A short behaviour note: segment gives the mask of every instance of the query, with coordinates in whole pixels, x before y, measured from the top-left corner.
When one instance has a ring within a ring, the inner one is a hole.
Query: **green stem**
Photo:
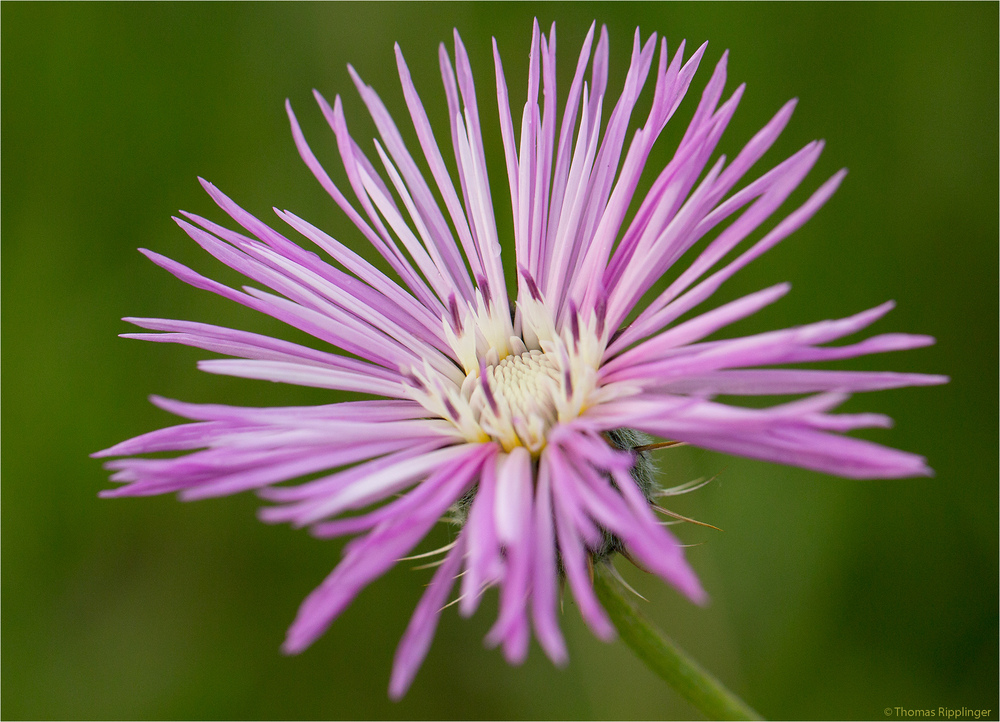
[[[742,700],[723,686],[718,680],[685,653],[647,619],[625,595],[625,591],[606,564],[596,564],[594,578],[595,591],[623,640],[645,664],[709,719],[728,720],[759,720],[763,718]]]

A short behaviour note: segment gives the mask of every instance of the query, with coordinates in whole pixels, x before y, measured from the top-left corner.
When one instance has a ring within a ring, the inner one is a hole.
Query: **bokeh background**
[[[749,89],[720,149],[731,156],[790,96],[802,99],[793,121],[761,165],[774,163],[817,136],[828,148],[798,199],[843,165],[851,171],[842,189],[812,222],[726,285],[721,301],[788,279],[793,294],[731,332],[750,332],[846,315],[894,298],[899,308],[872,330],[933,333],[936,347],[839,366],[947,373],[949,386],[886,392],[850,400],[847,409],[888,412],[898,426],[867,437],[928,456],[935,478],[861,483],[683,448],[660,457],[669,481],[721,474],[708,488],[678,499],[674,508],[723,528],[679,528],[713,603],[695,608],[661,583],[620,564],[654,620],[763,714],[773,718],[898,718],[883,709],[998,708],[997,270],[998,266],[998,8],[997,4],[347,4],[2,4],[2,715],[6,718],[669,718],[696,715],[621,646],[594,640],[567,601],[564,617],[572,663],[556,670],[535,647],[523,668],[510,668],[481,642],[496,609],[493,597],[471,621],[446,611],[426,663],[405,701],[390,704],[385,693],[393,651],[430,573],[401,566],[371,586],[316,645],[298,658],[277,651],[299,603],[337,561],[341,544],[254,521],[254,496],[181,504],[171,497],[98,501],[107,475],[88,453],[173,421],[145,400],[152,393],[193,401],[256,404],[322,403],[331,396],[305,389],[199,374],[197,350],[120,340],[125,315],[183,318],[283,334],[248,311],[179,283],[134,250],[146,246],[228,281],[235,281],[169,220],[181,208],[223,219],[194,179],[205,176],[257,215],[288,207],[358,249],[364,242],[297,159],[282,105],[289,96],[317,153],[340,179],[335,146],[309,91],[342,95],[352,132],[367,150],[374,130],[345,70],[350,61],[400,119],[405,109],[395,72],[391,43],[399,41],[443,142],[447,135],[436,45],[460,29],[476,72],[495,189],[506,187],[495,112],[490,37],[501,46],[517,120],[523,98],[532,17],[557,24],[562,94],[591,20],[608,24],[612,48],[611,90],[621,89],[634,28],[665,34],[669,43],[712,41],[691,92],[654,154],[650,178],[665,164],[717,58],[731,48],[729,91],[745,80]],[[442,526],[424,548],[449,538]]]

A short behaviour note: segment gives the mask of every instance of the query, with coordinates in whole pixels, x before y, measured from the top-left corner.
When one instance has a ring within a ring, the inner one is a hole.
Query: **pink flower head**
[[[444,514],[460,523],[399,645],[389,686],[394,699],[405,694],[429,647],[438,619],[458,579],[460,614],[473,614],[485,589],[499,588],[499,616],[486,639],[515,664],[525,659],[532,633],[555,664],[568,658],[557,617],[560,582],[564,578],[588,626],[604,640],[614,631],[590,584],[591,565],[621,550],[698,603],[706,597],[678,542],[655,517],[652,501],[659,491],[649,475],[640,434],[848,477],[879,478],[930,474],[923,458],[843,435],[851,429],[890,425],[884,415],[831,413],[851,392],[943,383],[943,376],[772,367],[920,347],[934,342],[927,336],[884,334],[847,345],[826,345],[865,328],[891,310],[891,302],[848,318],[725,340],[704,339],[786,295],[790,286],[781,284],[694,314],[729,277],[801,226],[829,199],[845,175],[840,170],[765,233],[756,233],[806,177],[824,147],[817,140],[747,183],[740,182],[783,131],[796,103],[791,100],[730,160],[712,155],[744,92],[742,84],[724,100],[727,55],[719,59],[678,148],[629,219],[628,213],[652,146],[683,99],[706,50],[704,44],[686,59],[684,42],[670,55],[664,39],[635,37],[621,97],[607,99],[608,45],[606,29],[586,35],[562,113],[557,106],[555,28],[543,35],[534,24],[525,107],[515,128],[499,52],[494,41],[495,74],[515,249],[503,251],[495,219],[509,204],[490,188],[472,69],[457,32],[453,59],[442,44],[440,62],[450,120],[450,142],[440,146],[398,46],[395,59],[419,149],[408,147],[376,92],[350,71],[380,135],[367,153],[351,137],[339,97],[315,97],[334,134],[353,200],[335,185],[311,150],[289,105],[294,142],[309,169],[386,263],[381,269],[291,211],[277,216],[326,255],[322,258],[246,212],[207,181],[203,187],[242,230],[234,231],[188,212],[175,221],[206,251],[268,290],[228,288],[150,250],[142,253],[184,281],[278,319],[317,338],[317,348],[198,322],[142,318],[125,319],[150,332],[125,337],[186,344],[234,358],[200,361],[207,372],[368,394],[372,399],[312,407],[258,408],[189,404],[155,397],[152,402],[191,421],[127,440],[96,455],[124,457],[107,463],[122,486],[103,496],[139,496],[178,491],[187,500],[254,490],[269,502],[260,519],[309,527],[318,538],[352,535],[339,565],[303,603],[283,647],[295,654],[315,641],[363,588],[411,552]],[[745,408],[712,400],[717,395],[801,395],[777,407]],[[701,251],[663,292],[643,301],[662,275],[697,243]],[[654,94],[648,115],[629,131],[639,94],[650,79]],[[163,450],[184,452],[172,458],[140,458]],[[443,153],[453,154],[457,179],[446,166]]]

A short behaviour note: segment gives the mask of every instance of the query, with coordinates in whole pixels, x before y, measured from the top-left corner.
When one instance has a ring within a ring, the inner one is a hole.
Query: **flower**
[[[727,55],[718,62],[676,151],[630,218],[628,213],[653,144],[680,104],[704,55],[705,44],[684,61],[684,43],[670,56],[664,39],[635,37],[622,93],[603,122],[608,65],[607,29],[586,35],[561,117],[557,109],[554,25],[546,37],[534,23],[526,102],[516,135],[501,60],[494,40],[496,83],[513,226],[514,255],[506,268],[494,214],[507,212],[506,202],[493,206],[470,60],[456,32],[454,62],[442,44],[440,55],[458,183],[448,168],[398,45],[395,59],[428,180],[377,94],[349,69],[380,135],[370,156],[351,137],[338,95],[332,106],[315,96],[333,132],[355,202],[348,199],[319,163],[287,105],[294,141],[306,165],[387,264],[392,276],[288,210],[276,215],[333,260],[325,260],[252,216],[206,181],[205,190],[242,229],[239,233],[188,212],[175,221],[211,255],[266,288],[230,289],[150,250],[141,252],[182,280],[285,322],[338,353],[197,322],[142,318],[124,319],[150,332],[125,337],[186,344],[235,358],[201,361],[202,371],[366,394],[378,398],[312,407],[258,408],[191,404],[154,397],[152,402],[192,422],[154,431],[101,451],[120,486],[102,496],[135,496],[176,492],[192,500],[252,490],[275,505],[260,510],[261,520],[309,527],[320,539],[353,534],[337,567],[303,603],[283,645],[290,654],[307,648],[364,587],[406,556],[444,515],[460,523],[399,645],[389,687],[393,698],[404,695],[428,649],[441,611],[460,577],[459,611],[472,615],[485,589],[499,587],[499,615],[486,639],[516,664],[526,656],[532,632],[555,664],[568,658],[557,615],[560,579],[565,579],[586,623],[602,639],[615,633],[591,586],[590,567],[620,550],[698,603],[706,596],[677,542],[654,515],[653,498],[661,493],[648,473],[647,442],[641,434],[848,477],[901,477],[931,473],[921,457],[842,435],[853,429],[890,424],[882,414],[831,414],[850,392],[942,383],[943,376],[768,367],[847,358],[932,344],[930,337],[886,333],[851,345],[825,345],[867,327],[891,309],[891,302],[848,318],[726,340],[704,339],[786,295],[790,286],[782,283],[699,314],[693,314],[729,277],[805,223],[831,196],[845,176],[841,170],[754,242],[748,241],[801,183],[823,150],[817,140],[732,193],[783,130],[796,104],[792,100],[732,159],[709,161],[743,94],[744,85],[723,101]],[[746,408],[715,401],[715,396],[780,394],[802,397],[768,408]],[[632,113],[650,73],[655,87],[648,116],[630,137]],[[696,259],[650,301],[656,282],[698,243]],[[171,459],[139,456],[163,451],[185,452]],[[517,287],[513,305],[507,295],[509,276]]]

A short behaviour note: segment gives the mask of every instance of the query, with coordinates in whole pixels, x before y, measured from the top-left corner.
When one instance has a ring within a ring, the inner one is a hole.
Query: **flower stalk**
[[[759,714],[690,657],[648,620],[626,596],[622,584],[615,578],[607,564],[596,564],[594,572],[594,590],[622,639],[645,665],[670,685],[686,700],[711,720],[763,720]]]

